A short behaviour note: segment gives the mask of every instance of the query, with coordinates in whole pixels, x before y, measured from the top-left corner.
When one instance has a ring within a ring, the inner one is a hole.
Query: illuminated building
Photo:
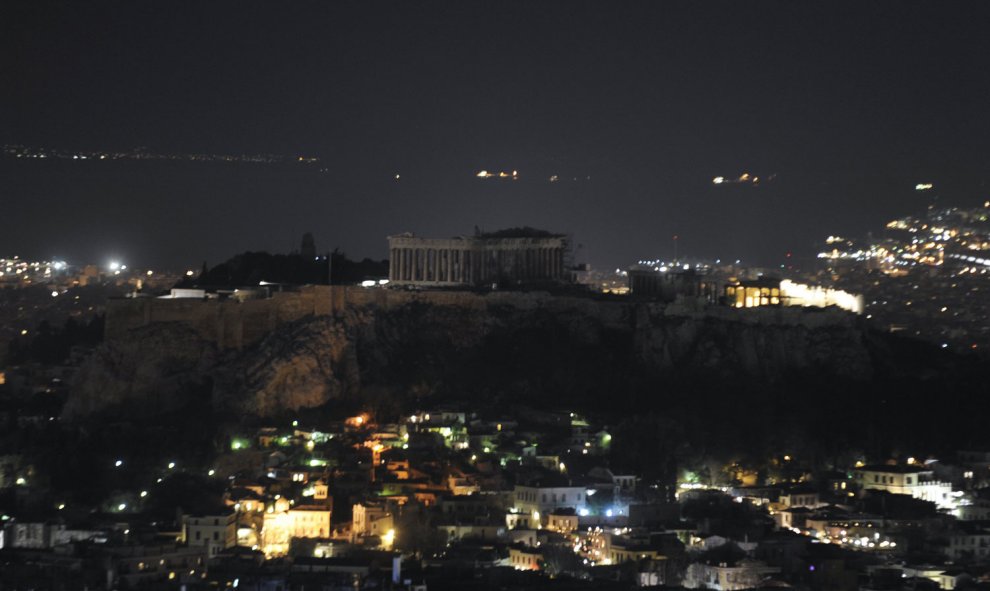
[[[739,308],[749,308],[767,306],[777,306],[782,305],[781,292],[781,280],[769,278],[758,278],[760,279],[737,281],[725,287],[725,298],[728,305]]]
[[[880,466],[864,466],[855,469],[854,474],[855,481],[863,490],[880,490],[895,494],[905,494],[917,499],[934,503],[941,509],[955,509],[957,504],[952,493],[952,487],[950,483],[935,480],[933,471],[920,466],[902,465],[882,465]]]
[[[458,237],[447,239],[420,238],[408,233],[388,237],[390,258],[390,283],[402,285],[447,286],[477,286],[504,283],[516,284],[567,281],[571,277],[568,263],[569,241],[565,235],[527,228],[518,228],[467,237]]]
[[[545,517],[547,529],[563,534],[568,534],[577,530],[578,526],[578,514],[572,509],[568,508],[566,509],[558,509],[553,511]]]
[[[823,307],[835,306],[847,311],[859,314],[863,313],[864,305],[863,296],[836,289],[801,284],[788,280],[783,280],[780,285],[781,298],[786,306]]]
[[[769,566],[765,562],[749,559],[744,559],[734,562],[721,562],[713,564],[695,563],[690,565],[685,576],[683,584],[685,588],[704,588],[719,591],[738,591],[749,589],[759,588],[764,581],[771,576],[781,572],[781,568]]]
[[[531,570],[536,571],[540,570],[540,564],[543,560],[542,554],[539,550],[522,545],[510,547],[509,563],[515,570]]]
[[[290,507],[288,500],[284,498],[279,498],[266,508],[263,520],[261,540],[261,549],[267,557],[280,556],[287,554],[291,538],[291,519],[288,512]]]
[[[524,514],[532,514],[537,522],[540,518],[539,515],[546,515],[557,509],[571,508],[577,511],[587,508],[587,492],[586,487],[565,485],[560,486],[540,485],[533,486],[515,485],[513,493],[515,511]]]
[[[788,280],[782,280],[766,277],[762,277],[754,280],[735,281],[725,287],[725,303],[730,306],[740,308],[750,308],[772,306],[827,307],[834,306],[860,315],[864,307],[862,296],[831,288],[801,284]]]
[[[277,498],[265,511],[262,528],[261,549],[268,557],[285,555],[288,551],[292,538],[328,538],[331,534],[331,509],[329,505],[305,505],[293,507],[286,498]]]
[[[378,536],[383,538],[389,531],[394,531],[394,521],[393,516],[386,506],[384,502],[367,501],[353,505],[352,540],[365,536]]]
[[[289,510],[292,531],[291,536],[295,538],[325,538],[330,536],[331,531],[331,510],[329,506],[321,505],[300,505]]]

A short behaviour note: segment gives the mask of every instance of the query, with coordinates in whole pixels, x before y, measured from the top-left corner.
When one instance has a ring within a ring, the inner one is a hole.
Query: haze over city
[[[981,204],[986,191],[987,148],[990,44],[982,30],[988,10],[984,4],[884,3],[625,3],[606,9],[596,3],[475,3],[468,6],[352,3],[273,5],[85,5],[5,2],[0,51],[7,82],[0,96],[0,143],[38,148],[114,152],[140,148],[162,153],[274,154],[320,158],[317,164],[296,167],[215,163],[43,162],[0,158],[0,191],[8,214],[47,222],[44,234],[25,224],[10,225],[0,237],[0,249],[13,255],[97,262],[115,256],[150,265],[184,265],[218,261],[241,249],[283,251],[304,231],[314,231],[321,249],[338,247],[356,256],[384,257],[384,235],[404,231],[447,236],[523,224],[572,233],[594,267],[613,268],[645,256],[672,256],[672,236],[679,235],[681,253],[777,265],[786,252],[808,257],[828,234],[859,233],[928,205],[912,191],[917,182],[933,182],[943,204]],[[758,187],[712,186],[712,178],[747,173],[775,179]],[[482,182],[474,176],[481,170],[518,170],[517,182]]]

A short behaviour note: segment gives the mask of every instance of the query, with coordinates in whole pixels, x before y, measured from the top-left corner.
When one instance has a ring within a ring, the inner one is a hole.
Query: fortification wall
[[[223,348],[239,349],[258,341],[281,325],[309,316],[322,316],[366,309],[389,310],[417,303],[432,306],[449,306],[470,309],[482,314],[491,308],[507,307],[519,310],[545,309],[551,311],[577,313],[596,320],[604,326],[627,329],[669,319],[711,319],[749,324],[796,326],[812,329],[830,326],[852,326],[854,315],[833,309],[809,309],[789,307],[742,309],[612,300],[599,300],[588,297],[557,296],[544,292],[527,292],[413,291],[366,288],[351,286],[306,286],[297,291],[276,293],[271,298],[245,301],[219,300],[131,298],[112,299],[107,303],[106,340],[115,340],[140,327],[159,322],[178,322],[191,327],[203,337]]]

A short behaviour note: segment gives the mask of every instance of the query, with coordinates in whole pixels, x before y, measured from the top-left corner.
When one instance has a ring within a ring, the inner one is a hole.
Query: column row
[[[390,280],[401,281],[451,283],[471,283],[475,281],[480,261],[473,251],[460,249],[402,248],[393,248],[390,253]]]
[[[478,284],[506,280],[516,281],[527,280],[555,280],[563,278],[567,272],[564,266],[564,252],[562,248],[544,248],[500,249],[481,251],[463,249],[423,248],[391,248],[389,277],[391,281],[408,282],[427,282],[461,284]]]

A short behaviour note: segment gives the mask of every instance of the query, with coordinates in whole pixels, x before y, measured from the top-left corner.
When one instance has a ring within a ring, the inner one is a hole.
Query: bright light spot
[[[214,469],[210,469],[208,472],[209,477],[210,476],[214,476],[215,475],[215,471]]]
[[[393,544],[395,539],[395,530],[390,528],[382,537],[382,542],[383,546],[390,548]]]
[[[62,510],[65,509],[66,504],[62,503],[57,506],[58,510]]]
[[[127,506],[126,503],[120,503],[117,507],[118,511],[123,511],[125,510]]]
[[[146,490],[142,490],[140,493],[140,497],[142,498],[147,497],[148,493]]]
[[[168,469],[174,469],[176,465],[175,462],[170,462],[168,465]]]
[[[120,467],[123,465],[123,461],[118,459],[118,460],[115,461],[115,467]]]
[[[59,294],[59,292],[54,290],[51,292],[51,296],[53,297],[57,297]]]
[[[111,261],[109,264],[109,269],[112,271],[117,271],[121,269],[122,267],[120,263],[116,261]]]
[[[721,184],[725,182],[725,181],[724,177],[720,176],[718,176],[713,179],[713,183],[716,184]]]

